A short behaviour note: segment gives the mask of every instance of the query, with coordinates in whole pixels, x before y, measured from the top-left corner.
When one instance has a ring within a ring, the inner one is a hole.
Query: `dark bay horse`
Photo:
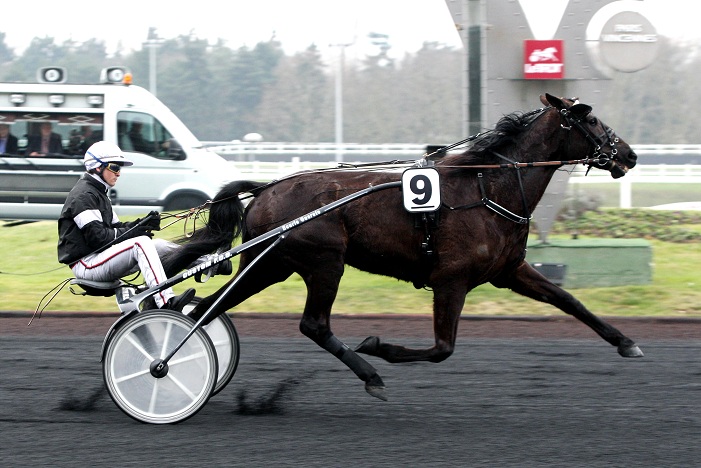
[[[421,221],[403,206],[400,188],[377,191],[287,231],[285,239],[261,259],[242,277],[230,293],[221,299],[216,311],[224,312],[271,285],[285,280],[297,272],[307,286],[307,299],[300,325],[301,332],[347,365],[362,380],[369,394],[386,400],[384,383],[373,367],[356,353],[377,356],[390,362],[443,361],[453,353],[461,311],[467,294],[478,285],[489,283],[554,306],[582,321],[618,350],[622,357],[642,357],[642,353],[633,341],[589,311],[582,303],[540,274],[525,259],[530,217],[556,170],[566,164],[580,163],[609,171],[616,179],[635,166],[637,157],[630,147],[591,113],[591,106],[547,95],[540,98],[546,108],[504,116],[492,130],[474,137],[465,153],[445,155],[434,164],[440,176],[441,205],[435,217]],[[169,272],[177,271],[205,252],[228,246],[240,232],[245,242],[365,187],[399,180],[401,172],[354,169],[302,172],[268,184],[237,180],[223,188],[212,203],[208,224],[163,262]],[[434,298],[433,321],[435,343],[426,349],[412,349],[369,337],[353,350],[334,336],[331,329],[330,314],[346,264],[371,273],[389,276],[432,289]],[[237,276],[270,242],[243,251]],[[203,300],[194,312],[196,318],[210,307],[227,286]],[[244,210],[238,194],[249,191],[255,197]]]

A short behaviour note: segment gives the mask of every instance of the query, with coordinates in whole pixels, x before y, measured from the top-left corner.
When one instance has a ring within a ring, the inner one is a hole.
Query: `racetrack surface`
[[[390,364],[368,356],[387,384],[390,401],[384,403],[366,394],[362,383],[346,367],[297,332],[298,315],[233,315],[241,340],[241,360],[235,378],[195,416],[177,425],[161,426],[141,424],[124,415],[104,392],[99,354],[102,338],[115,317],[48,315],[27,326],[27,314],[0,314],[0,466],[426,466],[607,466],[699,466],[701,419],[698,401],[701,390],[701,322],[690,320],[608,320],[638,342],[646,357],[626,360],[585,326],[567,317],[539,320],[462,320],[456,353],[443,363]],[[369,335],[378,334],[385,340],[411,346],[429,346],[432,342],[430,317],[349,317],[337,316],[332,323],[336,335],[352,347]]]

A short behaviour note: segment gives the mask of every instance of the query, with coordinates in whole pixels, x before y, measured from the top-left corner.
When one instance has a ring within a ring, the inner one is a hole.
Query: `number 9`
[[[432,187],[430,179],[426,176],[421,174],[418,174],[411,178],[410,183],[410,189],[413,194],[418,195],[416,198],[412,199],[412,202],[418,205],[422,205],[427,203],[431,199],[432,195]]]

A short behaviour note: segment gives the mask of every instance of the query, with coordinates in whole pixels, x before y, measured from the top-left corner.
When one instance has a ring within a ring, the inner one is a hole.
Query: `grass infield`
[[[698,270],[701,263],[701,242],[693,241],[683,243],[663,241],[648,236],[653,248],[653,282],[647,285],[574,289],[569,290],[594,313],[601,316],[701,317],[701,275]],[[18,226],[0,225],[0,245],[2,249],[0,260],[0,311],[33,311],[44,295],[62,280],[73,276],[68,268],[57,263],[56,255],[57,231],[56,222],[38,222]],[[417,290],[410,284],[390,278],[367,274],[352,268],[347,268],[333,310],[335,314],[385,313],[390,314],[432,314],[432,292],[425,290]],[[527,299],[507,290],[500,290],[490,285],[482,285],[468,295],[463,311],[464,315],[531,316],[556,315],[563,314],[554,307]],[[294,276],[284,283],[275,285],[239,305],[232,312],[302,312],[307,292],[300,277]],[[46,310],[51,311],[82,311],[117,312],[114,299],[77,296],[70,293],[67,288],[60,292]],[[195,287],[199,296],[205,296],[214,292],[231,278],[218,276],[201,285],[189,279],[175,287],[176,294],[189,287]],[[183,233],[181,224],[156,234],[160,237],[172,239]],[[701,233],[701,224],[686,224],[679,228]],[[621,217],[621,224],[611,227],[620,231],[623,223],[640,223],[634,219]],[[558,236],[556,224],[552,236]]]

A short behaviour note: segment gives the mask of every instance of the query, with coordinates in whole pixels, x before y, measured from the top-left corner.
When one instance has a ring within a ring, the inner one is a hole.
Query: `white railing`
[[[331,159],[353,160],[353,156],[362,156],[385,157],[389,159],[419,158],[426,152],[426,145],[414,144],[364,144],[346,143],[342,144],[328,143],[250,143],[246,142],[232,143],[208,141],[202,144],[209,150],[215,152],[224,157],[246,157],[252,159],[258,156],[284,156],[288,157],[301,156],[312,156],[329,155]]]
[[[637,183],[674,184],[701,184],[701,165],[639,165],[629,171],[623,178],[613,179],[608,172],[592,169],[585,178],[585,172],[574,172],[569,180],[570,183],[581,184],[614,183],[619,185],[619,208],[632,208],[632,193],[633,185]],[[701,201],[701,193],[699,193],[699,201]]]
[[[626,176],[620,179],[612,179],[609,173],[606,171],[592,169],[585,178],[585,171],[578,171],[573,174],[573,179],[579,179],[574,183],[592,183],[632,181],[651,183],[701,183],[701,165],[693,165],[687,164],[681,165],[677,165],[655,164],[657,165],[639,165],[627,172]]]
[[[426,149],[426,144],[408,143],[367,144],[351,143],[319,143],[251,142],[203,141],[203,146],[224,156],[235,156],[245,155],[249,156],[264,155],[285,155],[289,156],[304,155],[335,154],[339,153],[364,156],[385,155],[399,156],[403,159],[422,156]],[[653,145],[631,145],[635,152],[640,156],[673,155],[683,155],[688,154],[701,155],[701,145],[687,144],[657,144]]]
[[[594,183],[618,183],[625,182],[629,184],[636,183],[688,183],[701,184],[701,165],[639,165],[629,171],[624,178],[613,179],[607,171],[593,169],[585,176],[586,170],[580,165],[578,170],[572,173],[571,183],[589,184]],[[270,162],[254,161],[230,161],[231,164],[248,177],[263,180],[272,180],[296,172],[307,170],[312,170],[339,167],[339,164],[333,161],[321,162],[302,161],[294,157],[291,161]]]
[[[632,145],[633,150],[640,156],[645,155],[673,154],[675,155],[692,153],[697,154],[701,153],[701,145],[695,144],[649,144],[644,145]]]
[[[569,184],[593,184],[602,183],[619,185],[619,207],[624,208],[632,208],[632,188],[635,183],[678,184],[701,184],[701,165],[638,165],[621,178],[614,180],[607,171],[593,169],[585,176],[586,172],[582,166],[578,166],[580,170],[574,171],[569,179]],[[318,162],[302,161],[294,157],[292,161],[276,162],[262,162],[258,161],[242,162],[235,161],[229,162],[247,179],[265,181],[275,180],[299,171],[322,169],[338,167],[338,162]],[[698,199],[701,201],[701,192]]]
[[[242,162],[238,161],[231,161],[228,163],[232,165],[243,175],[241,176],[247,179],[262,181],[269,181],[279,179],[285,176],[296,172],[329,168],[338,166],[336,162],[326,162],[322,163],[318,162],[302,161],[298,159],[294,159],[291,161],[271,162],[249,161]]]
[[[420,159],[426,150],[426,145],[418,144],[362,144],[346,143],[338,145],[334,143],[276,143],[220,142],[203,142],[204,146],[230,160],[247,178],[264,181],[277,179],[298,171],[337,167],[339,162],[410,160]],[[574,184],[590,184],[603,183],[619,185],[619,204],[621,208],[630,208],[632,204],[632,186],[637,183],[701,184],[701,165],[690,165],[640,164],[624,177],[614,180],[607,171],[593,170],[584,178],[585,170],[580,165],[569,180]],[[701,145],[673,144],[664,145],[632,145],[633,150],[641,157],[656,157],[690,155],[694,161],[701,153]],[[287,161],[273,162],[256,161],[257,157],[272,157],[278,156]],[[308,162],[307,158],[326,161],[325,162]]]

